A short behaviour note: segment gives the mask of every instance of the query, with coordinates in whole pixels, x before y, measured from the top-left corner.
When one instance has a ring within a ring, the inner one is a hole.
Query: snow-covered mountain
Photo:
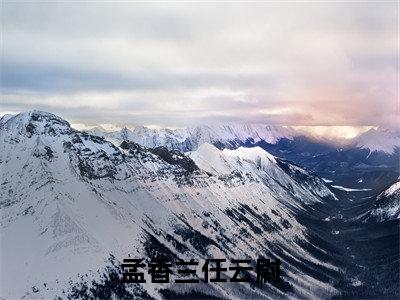
[[[112,142],[120,142],[127,140],[135,142],[146,147],[155,148],[153,147],[165,146],[169,149],[178,150],[183,152],[195,150],[203,143],[211,143],[222,147],[235,148],[246,143],[254,144],[261,141],[269,143],[275,143],[282,138],[292,138],[296,132],[288,127],[278,126],[273,126],[254,124],[232,124],[230,125],[204,125],[191,127],[180,129],[152,129],[142,126],[138,126],[131,130],[126,127],[119,131],[109,132],[96,128],[89,131],[89,133],[103,137]]]
[[[366,148],[372,151],[382,151],[391,154],[397,149],[395,148],[400,148],[400,129],[387,128],[383,127],[379,127],[376,129],[373,128],[355,138],[356,145],[361,148]]]
[[[150,149],[131,141],[114,144],[100,137],[72,129],[68,122],[52,114],[39,111],[31,111],[11,117],[0,124],[0,196],[1,218],[0,224],[1,244],[1,297],[10,298],[100,297],[104,298],[142,296],[160,298],[183,293],[228,298],[328,297],[338,292],[332,285],[339,271],[334,256],[312,243],[316,233],[304,225],[298,215],[311,211],[310,207],[314,204],[335,200],[334,196],[319,178],[298,167],[276,158],[260,148],[229,150],[220,150],[210,144],[203,144],[188,156],[164,147]],[[128,257],[148,259],[161,256],[202,259],[219,257],[255,259],[261,257],[278,258],[282,260],[283,283],[276,285],[266,284],[260,287],[243,283],[225,283],[182,285],[174,283],[160,285],[148,283],[140,285],[121,285],[119,262]]]

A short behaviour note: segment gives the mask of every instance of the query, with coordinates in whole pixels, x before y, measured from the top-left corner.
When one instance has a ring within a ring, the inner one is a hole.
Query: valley
[[[380,222],[371,218],[370,213],[376,198],[376,191],[351,191],[347,192],[332,188],[339,201],[317,205],[319,211],[323,211],[330,216],[308,224],[313,228],[319,228],[318,232],[327,241],[336,246],[338,253],[342,272],[335,286],[342,294],[333,297],[339,299],[353,299],[357,298],[378,299],[395,299],[399,297],[399,278],[400,270],[399,237],[400,227],[399,219],[392,219]],[[331,185],[336,184],[333,179]],[[324,249],[330,251],[329,246]],[[354,180],[354,185],[359,180]],[[339,183],[342,178],[338,178]]]

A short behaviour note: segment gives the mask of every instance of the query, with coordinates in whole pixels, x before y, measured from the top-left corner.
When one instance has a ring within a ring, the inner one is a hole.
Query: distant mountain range
[[[400,146],[400,130],[386,128],[384,127],[373,128],[351,139],[343,139],[338,145],[337,140],[331,141],[327,138],[322,137],[318,139],[301,131],[288,126],[275,126],[256,124],[229,124],[225,125],[203,125],[179,129],[153,129],[143,126],[138,126],[131,130],[125,127],[119,131],[107,131],[100,127],[95,127],[87,132],[95,135],[104,137],[111,141],[118,141],[129,140],[150,148],[165,146],[170,149],[184,152],[195,150],[202,144],[206,142],[214,144],[220,148],[236,148],[242,145],[257,144],[261,142],[271,144],[275,144],[281,139],[287,139],[292,140],[296,137],[303,136],[316,140],[322,143],[335,145],[346,148],[359,148],[368,149],[372,151],[380,151],[391,154]]]
[[[204,125],[202,126],[189,127],[185,129],[152,129],[142,126],[138,126],[131,130],[125,127],[119,131],[109,132],[98,127],[88,131],[90,133],[98,136],[102,136],[108,140],[116,142],[120,142],[124,140],[129,140],[150,148],[165,146],[169,149],[184,152],[195,150],[205,142],[218,145],[220,147],[227,147],[234,148],[244,144],[248,141],[258,142],[259,141],[265,141],[269,143],[275,143],[282,138],[292,138],[295,132],[292,129],[279,126],[253,125]]]

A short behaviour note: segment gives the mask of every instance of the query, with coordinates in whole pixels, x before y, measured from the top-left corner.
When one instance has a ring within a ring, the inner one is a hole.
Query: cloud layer
[[[1,84],[2,88],[1,111],[14,112],[36,108],[57,113],[77,123],[120,123],[168,126],[182,126],[197,123],[229,122],[234,121],[290,125],[379,125],[398,122],[398,34],[397,30],[398,4],[394,2],[358,2],[261,3],[188,3],[66,2],[16,3],[4,2],[2,12],[2,39]]]

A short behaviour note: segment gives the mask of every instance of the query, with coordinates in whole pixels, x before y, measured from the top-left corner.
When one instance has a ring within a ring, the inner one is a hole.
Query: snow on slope
[[[66,297],[72,293],[92,296],[103,285],[110,266],[109,256],[116,258],[116,264],[128,256],[139,258],[157,257],[160,253],[175,256],[201,259],[214,257],[255,258],[262,256],[281,258],[285,265],[284,282],[291,288],[267,286],[262,289],[254,289],[247,285],[223,284],[208,285],[198,284],[190,288],[206,294],[228,298],[278,298],[288,295],[304,297],[329,296],[336,292],[329,280],[319,279],[312,274],[336,271],[327,258],[322,262],[303,246],[308,243],[308,230],[296,220],[296,212],[307,207],[307,203],[314,203],[332,195],[322,182],[299,168],[280,161],[260,149],[221,151],[210,145],[205,146],[210,160],[214,160],[216,168],[209,173],[188,167],[188,162],[174,153],[166,162],[167,157],[133,143],[125,143],[119,147],[99,137],[72,129],[65,120],[46,112],[32,111],[14,116],[0,125],[0,207],[1,261],[0,296],[7,298],[45,298]],[[172,283],[161,286],[147,283],[139,290],[123,286],[124,295],[137,296],[139,292],[161,299],[161,287],[180,293],[183,286]],[[200,152],[191,154],[201,167],[208,168],[200,147]]]
[[[0,124],[4,123],[12,117],[14,115],[8,114],[4,114],[4,115],[0,117]]]
[[[395,149],[400,147],[400,133],[398,129],[392,129],[379,127],[376,129],[371,129],[368,131],[355,138],[358,147],[371,149],[369,150],[374,151],[383,151],[387,153],[392,154],[395,150]]]
[[[395,195],[395,194],[400,192],[400,181],[397,181],[397,182],[391,185],[388,189],[383,192],[383,196],[389,197],[390,196]]]
[[[391,186],[381,193],[377,198],[375,203],[374,208],[371,212],[371,215],[375,218],[380,221],[384,221],[396,219],[400,219],[400,180],[391,185]]]
[[[232,157],[238,157],[245,160],[253,161],[257,161],[260,166],[269,165],[272,163],[276,163],[275,157],[259,147],[245,148],[247,147],[241,147],[235,150],[225,149],[223,151],[224,155]]]
[[[259,147],[249,148],[241,147],[235,150],[226,149],[220,150],[213,145],[208,143],[204,143],[195,151],[190,154],[190,158],[202,169],[208,172],[218,174],[228,174],[232,172],[232,170],[240,170],[244,173],[252,171],[254,166],[258,169],[265,169],[270,165],[276,163],[275,157]]]

